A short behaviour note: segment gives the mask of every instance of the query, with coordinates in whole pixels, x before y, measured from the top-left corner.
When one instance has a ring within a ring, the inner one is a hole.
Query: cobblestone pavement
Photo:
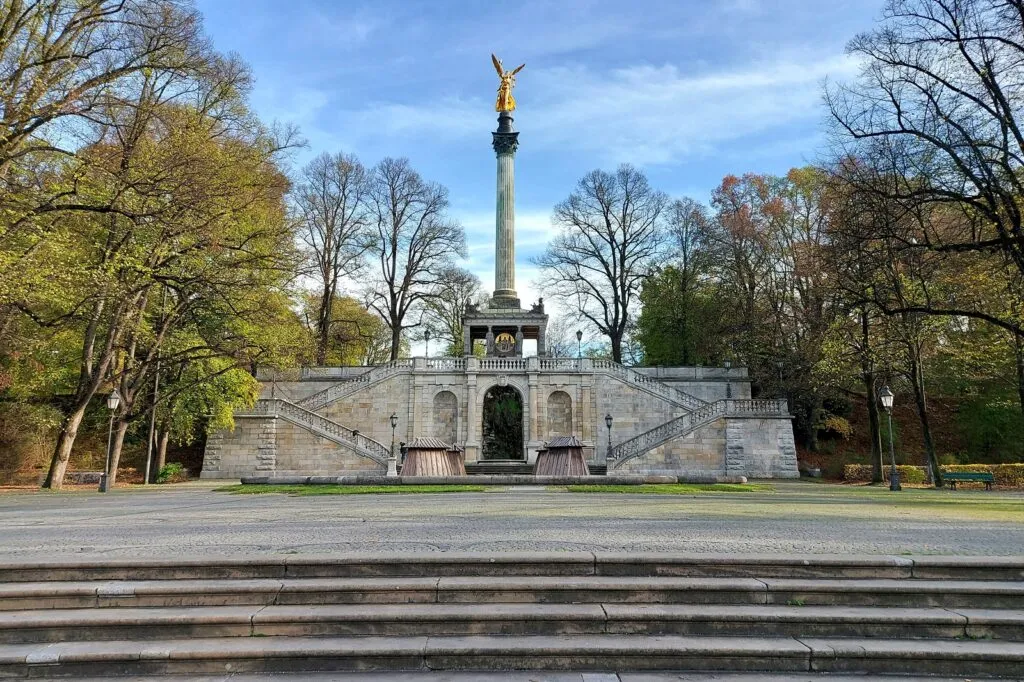
[[[422,495],[347,495],[296,497],[277,494],[237,495],[216,492],[208,485],[119,490],[104,496],[96,493],[0,493],[0,558],[24,558],[87,553],[115,556],[182,555],[190,556],[256,552],[317,553],[340,551],[543,551],[581,550],[702,552],[1019,554],[1024,550],[1024,496],[1018,493],[971,491],[906,491],[902,493],[811,484],[778,483],[775,492],[693,495],[576,494],[553,490],[497,489],[489,492]]]

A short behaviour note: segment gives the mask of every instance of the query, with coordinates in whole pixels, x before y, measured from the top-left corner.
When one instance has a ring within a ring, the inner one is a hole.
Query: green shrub
[[[849,464],[844,467],[843,480],[850,482],[870,482],[872,478],[872,464]],[[902,483],[924,483],[926,479],[924,467],[910,465],[896,465]],[[889,481],[890,468],[887,464],[883,469],[883,481]]]
[[[182,482],[188,480],[188,475],[187,471],[182,464],[174,462],[164,465],[160,470],[156,479],[156,483],[171,483]]]
[[[947,465],[941,466],[942,472],[959,472],[992,473],[994,478],[994,484],[999,487],[1009,487],[1020,488],[1024,487],[1024,464],[968,464],[966,465]],[[849,464],[844,467],[843,477],[846,482],[870,482],[872,473],[872,465],[858,464]],[[909,483],[923,483],[925,479],[924,467],[904,465],[897,466],[902,481]],[[883,468],[883,477],[887,482],[889,474],[889,466]]]

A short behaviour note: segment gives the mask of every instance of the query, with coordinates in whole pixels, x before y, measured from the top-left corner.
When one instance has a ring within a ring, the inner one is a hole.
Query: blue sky
[[[295,158],[296,165],[323,151],[356,153],[369,167],[385,156],[406,156],[423,175],[450,188],[453,215],[465,225],[471,254],[467,266],[480,276],[487,291],[493,288],[495,161],[489,137],[497,122],[493,109],[497,79],[488,55],[493,51],[510,67],[526,62],[515,90],[520,147],[517,157],[517,285],[524,302],[535,299],[531,259],[551,235],[550,212],[585,172],[628,162],[643,168],[655,186],[671,194],[705,200],[724,175],[748,172],[780,173],[818,158],[822,143],[822,79],[849,79],[857,68],[843,53],[846,41],[872,26],[883,0],[574,0],[479,2],[444,0],[376,0],[370,3],[326,0],[197,0],[209,34],[219,50],[238,53],[252,66],[256,81],[252,103],[262,118],[297,124],[310,145]]]

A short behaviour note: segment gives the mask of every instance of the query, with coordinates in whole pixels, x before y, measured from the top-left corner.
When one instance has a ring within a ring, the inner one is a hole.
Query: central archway
[[[494,386],[485,393],[483,405],[482,444],[482,457],[486,460],[524,460],[523,443],[523,400],[518,390],[510,386]]]

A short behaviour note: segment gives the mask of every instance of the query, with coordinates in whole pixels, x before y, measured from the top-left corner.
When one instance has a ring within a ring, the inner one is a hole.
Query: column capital
[[[510,154],[514,155],[518,148],[518,132],[492,132],[492,145],[497,155]]]

